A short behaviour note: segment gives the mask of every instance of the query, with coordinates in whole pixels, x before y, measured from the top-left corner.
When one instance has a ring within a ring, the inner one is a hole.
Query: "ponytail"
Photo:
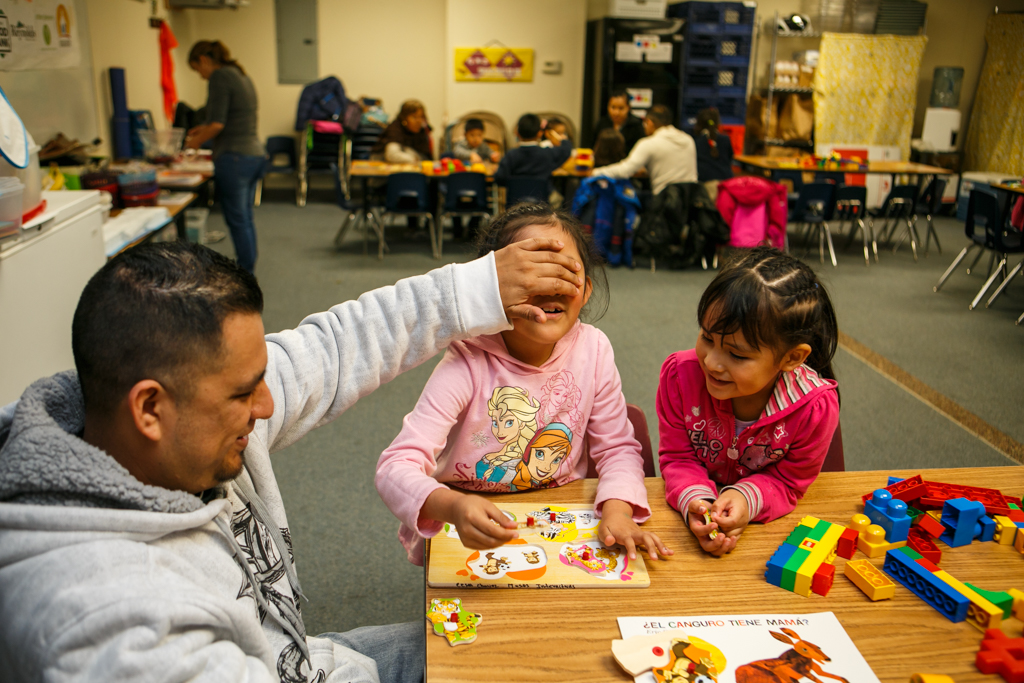
[[[748,343],[759,349],[763,345],[773,349],[778,357],[800,344],[808,344],[812,351],[804,363],[824,378],[836,380],[832,363],[838,344],[838,327],[834,308],[828,293],[812,269],[800,260],[771,247],[758,247],[745,253],[721,271],[704,292],[698,305],[698,324],[709,333],[727,335],[740,330]],[[709,312],[715,317],[709,320]]]
[[[229,50],[224,44],[217,40],[213,41],[197,41],[190,51],[188,59],[189,64],[199,63],[200,57],[206,56],[219,66],[231,66],[236,68],[244,75],[245,71],[237,61],[231,58]]]

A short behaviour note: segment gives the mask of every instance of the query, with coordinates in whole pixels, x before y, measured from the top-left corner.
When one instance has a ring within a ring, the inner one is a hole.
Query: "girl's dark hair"
[[[702,134],[706,136],[713,142],[717,141],[720,123],[720,116],[717,108],[707,108],[699,112],[697,116],[697,122],[694,128],[694,134],[698,135]],[[711,144],[711,156],[718,159],[719,153],[717,144]]]
[[[585,317],[585,322],[593,322],[601,318],[607,311],[610,297],[603,259],[595,247],[591,234],[572,214],[562,210],[556,210],[545,204],[522,202],[512,207],[492,221],[479,234],[476,243],[478,258],[503,248],[517,241],[519,233],[529,225],[558,226],[571,237],[579,253],[585,277],[589,277],[592,285],[591,297],[581,311],[581,318]]]
[[[425,105],[420,101],[416,99],[409,99],[402,103],[397,119],[404,123],[405,120],[410,117],[422,112],[425,114]]]
[[[741,331],[746,341],[757,349],[765,346],[773,350],[777,357],[799,344],[806,343],[811,347],[811,353],[805,363],[823,377],[835,380],[832,362],[838,344],[838,327],[833,305],[827,292],[812,269],[801,261],[772,247],[758,247],[746,252],[729,264],[714,278],[701,297],[697,313],[698,323],[707,333],[726,335]]]
[[[220,66],[232,66],[236,68],[243,74],[246,74],[241,65],[235,60],[231,58],[227,47],[219,41],[199,41],[193,45],[189,53],[188,62],[190,64],[198,63],[201,56],[207,56],[216,64]]]
[[[606,128],[599,133],[596,140],[593,152],[595,168],[610,165],[621,161],[626,155],[624,138],[622,134],[613,128]]]

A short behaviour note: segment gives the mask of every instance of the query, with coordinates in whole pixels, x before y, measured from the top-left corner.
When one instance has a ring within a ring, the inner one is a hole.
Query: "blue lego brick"
[[[887,483],[887,487],[904,480],[902,478],[890,476],[888,479]]]
[[[918,563],[908,554],[904,552],[904,548],[887,551],[883,567],[884,571],[954,623],[965,620],[970,603],[969,599],[935,576],[927,569]]]
[[[893,498],[891,492],[879,488],[865,504],[865,513],[873,523],[883,527],[887,541],[891,543],[906,541],[912,521],[907,512],[907,506],[905,502]]]
[[[993,540],[995,529],[995,521],[986,515],[982,515],[979,519],[982,529],[979,540],[984,542]]]
[[[973,538],[982,534],[982,526],[979,520],[985,513],[985,509],[982,503],[963,498],[948,500],[944,503],[941,522],[948,530],[940,536],[941,540],[951,547],[958,547],[969,545]]]
[[[797,546],[785,544],[780,546],[767,563],[766,567],[765,578],[768,583],[781,587],[782,576],[785,565],[797,550]]]

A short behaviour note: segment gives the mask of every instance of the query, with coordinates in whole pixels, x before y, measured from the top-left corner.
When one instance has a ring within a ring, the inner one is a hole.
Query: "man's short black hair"
[[[624,89],[620,88],[612,91],[609,96],[608,100],[619,98],[623,98],[628,106],[630,105],[630,98],[629,93]]]
[[[484,125],[482,120],[478,118],[470,118],[465,121],[464,131],[467,133],[474,130],[484,130]]]
[[[646,116],[658,127],[669,125],[673,124],[673,112],[667,105],[655,105],[648,111]]]
[[[541,123],[540,119],[536,114],[528,113],[521,116],[517,124],[517,131],[520,139],[528,141],[535,139],[539,135],[541,128]]]
[[[72,347],[88,413],[109,416],[135,383],[150,378],[160,382],[177,398],[190,398],[194,373],[216,364],[220,356],[223,320],[232,313],[262,314],[263,296],[255,277],[230,259],[206,247],[185,242],[140,245],[119,254],[100,269],[88,282],[78,302],[72,325]]]

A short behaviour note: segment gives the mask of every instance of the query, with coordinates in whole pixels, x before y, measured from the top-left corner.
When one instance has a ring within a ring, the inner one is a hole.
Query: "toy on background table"
[[[893,598],[895,594],[895,583],[867,559],[848,561],[844,568],[844,575],[848,578],[873,601]]]
[[[945,501],[958,498],[982,502],[988,515],[998,514],[1010,516],[1015,504],[1006,499],[998,490],[922,480],[921,474],[907,479],[896,481],[884,488],[894,497],[922,510],[941,509]],[[867,502],[874,494],[870,493],[862,497],[862,502]],[[1024,515],[1018,508],[1016,512],[1021,513],[1021,519],[1016,521],[1024,521]]]
[[[463,610],[461,598],[452,598],[442,599],[434,598],[427,611],[426,618],[432,623],[434,635],[445,637],[451,646],[473,643],[477,637],[477,627],[482,621],[482,615]]]
[[[945,531],[945,527],[941,523],[941,521],[931,514],[925,513],[915,518],[912,526],[920,529],[926,532],[933,538],[938,538]]]
[[[765,576],[767,582],[806,597],[812,592],[825,596],[831,588],[835,569],[832,565],[838,544],[846,528],[811,516],[805,516],[767,562]]]
[[[1008,683],[1024,683],[1024,638],[1011,638],[997,627],[985,631],[984,639],[981,644],[981,648],[976,657],[975,663],[980,672],[984,674],[998,674]]]

